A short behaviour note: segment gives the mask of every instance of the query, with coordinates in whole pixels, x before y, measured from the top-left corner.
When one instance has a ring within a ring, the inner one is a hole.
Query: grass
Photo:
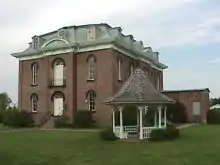
[[[145,165],[214,165],[219,164],[220,160],[219,152],[220,150],[220,126],[197,125],[181,130],[182,135],[180,139],[172,142],[167,142],[151,143],[146,141],[142,142],[130,142],[126,141],[108,142],[100,141],[97,133],[93,132],[56,131],[32,131],[0,133],[0,160],[1,164],[10,165],[79,165],[83,165],[87,164],[92,165]]]

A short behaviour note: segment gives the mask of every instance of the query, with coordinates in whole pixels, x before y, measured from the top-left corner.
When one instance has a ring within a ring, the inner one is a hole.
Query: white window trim
[[[33,63],[32,70],[32,85],[37,85],[37,77],[38,73],[37,75],[38,70],[36,62],[34,65]]]
[[[157,89],[160,90],[160,76],[158,76],[157,81]]]
[[[87,67],[88,71],[88,76],[87,80],[93,80],[94,82],[95,78],[95,68],[96,62],[95,61],[95,57],[91,56],[92,57],[89,57],[87,64],[88,69]]]
[[[96,105],[95,107],[96,103],[95,101],[96,99],[95,93],[94,93],[91,91],[89,91],[89,93],[87,95],[88,107],[89,111],[94,112],[96,111]],[[92,95],[93,97],[94,98],[91,97]]]
[[[134,72],[134,65],[132,63],[130,66],[130,74],[131,76]]]
[[[38,112],[37,111],[38,105],[38,101],[37,96],[32,96],[31,101],[31,111],[34,113]]]
[[[118,80],[121,81],[122,80],[121,73],[121,65],[122,61],[120,57],[118,60]]]

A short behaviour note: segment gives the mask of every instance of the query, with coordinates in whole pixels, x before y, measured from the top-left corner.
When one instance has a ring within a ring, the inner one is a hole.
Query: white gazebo
[[[105,103],[114,107],[112,121],[113,133],[114,131],[115,135],[121,139],[125,139],[128,138],[130,133],[137,133],[140,140],[145,139],[150,137],[150,133],[152,129],[166,128],[167,124],[166,114],[167,104],[172,104],[176,102],[165,95],[156,90],[142,70],[138,68],[134,72],[115,95],[106,101]],[[136,105],[139,111],[138,115],[138,120],[137,125],[131,126],[123,126],[123,107],[130,104],[131,105]],[[143,115],[147,114],[148,106],[153,105],[157,107],[154,113],[154,126],[143,126]],[[119,111],[120,117],[120,125],[118,126],[115,125],[115,111]]]

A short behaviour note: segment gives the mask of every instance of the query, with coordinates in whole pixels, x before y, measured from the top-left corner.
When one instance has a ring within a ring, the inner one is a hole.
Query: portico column
[[[119,107],[120,117],[120,139],[123,139],[123,116],[122,111],[123,107]]]
[[[139,117],[140,119],[139,115],[139,111],[137,111],[137,124],[138,126],[140,122],[139,121]]]
[[[163,106],[159,106],[157,107],[158,109],[159,114],[158,112],[159,120],[159,128],[161,128],[161,119],[162,113],[161,115],[162,107]]]
[[[166,128],[167,124],[167,118],[166,113],[167,107],[165,107],[164,110],[164,125]]]
[[[156,128],[157,124],[157,111],[155,111],[154,114],[154,125]]]
[[[139,139],[141,139],[142,141],[143,137],[143,108],[145,107],[140,106],[139,108],[138,106],[139,112],[140,116],[139,114],[140,118],[139,122],[140,120],[140,132]]]
[[[112,115],[112,125],[113,131],[115,134],[115,110],[113,110]]]

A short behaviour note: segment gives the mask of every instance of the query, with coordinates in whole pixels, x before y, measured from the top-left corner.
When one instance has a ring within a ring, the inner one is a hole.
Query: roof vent
[[[66,30],[64,29],[60,29],[58,32],[58,37],[65,38],[66,32]]]

